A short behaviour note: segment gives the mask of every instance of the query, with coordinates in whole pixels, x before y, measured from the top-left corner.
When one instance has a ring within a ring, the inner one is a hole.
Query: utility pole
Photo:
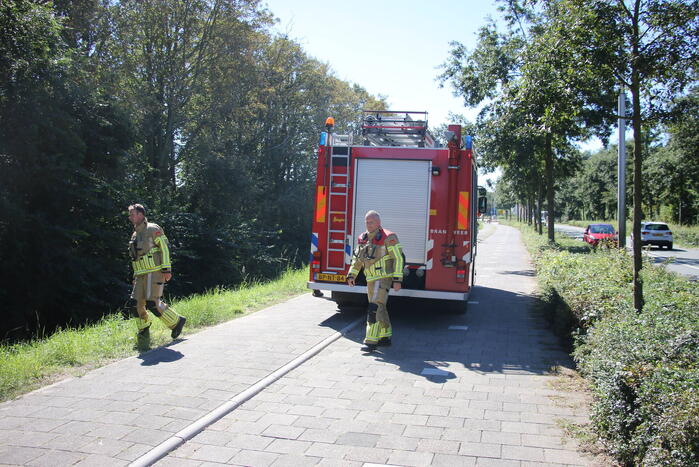
[[[617,207],[619,247],[624,249],[626,245],[626,205],[625,200],[626,188],[625,173],[626,162],[625,139],[626,128],[625,91],[623,84],[618,98],[618,111],[619,115],[618,126],[618,189],[617,194],[618,198]]]

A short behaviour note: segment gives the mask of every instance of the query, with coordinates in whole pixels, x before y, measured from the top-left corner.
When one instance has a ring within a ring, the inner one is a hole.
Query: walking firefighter
[[[392,329],[388,312],[386,305],[391,286],[397,293],[401,288],[404,263],[403,254],[397,235],[381,227],[381,220],[378,212],[371,210],[365,216],[366,231],[359,236],[352,263],[350,267],[347,281],[350,286],[355,286],[355,279],[363,268],[367,283],[367,290],[368,302],[366,333],[362,350],[367,351],[372,351],[378,346],[391,346]]]
[[[186,321],[184,317],[179,315],[162,300],[164,284],[172,278],[172,272],[167,238],[159,225],[149,222],[145,216],[145,208],[139,204],[134,204],[128,207],[129,214],[128,218],[135,228],[128,247],[134,273],[133,288],[131,296],[131,303],[135,308],[138,315],[137,322],[138,329],[137,340],[139,349],[147,349],[150,345],[150,328],[152,321],[148,311],[159,318],[166,326],[172,330],[171,336],[174,340],[180,335]]]

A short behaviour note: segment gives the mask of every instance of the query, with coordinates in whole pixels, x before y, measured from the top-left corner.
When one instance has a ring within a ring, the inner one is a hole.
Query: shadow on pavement
[[[445,302],[433,300],[405,300],[388,303],[393,329],[393,345],[389,347],[380,347],[374,352],[362,355],[359,349],[364,335],[364,329],[362,325],[345,337],[356,342],[358,357],[370,358],[396,365],[402,371],[412,373],[434,383],[443,383],[456,377],[452,367],[469,369],[480,374],[519,374],[523,375],[550,374],[554,367],[574,368],[573,362],[561,345],[541,313],[541,303],[536,297],[488,287],[474,287],[470,300],[478,303],[469,304],[467,314],[455,314]],[[365,310],[356,308],[352,310],[353,316],[361,316]],[[522,275],[529,275],[527,271],[513,271]]]
[[[508,271],[499,271],[498,274],[508,274],[533,277],[537,275],[536,274],[533,270],[512,270]]]
[[[318,326],[324,327],[328,327],[337,331],[341,330],[349,324],[361,316],[364,316],[366,309],[362,307],[347,307],[339,308],[336,313],[327,319],[319,323]],[[329,298],[327,298],[328,301],[333,301]]]
[[[161,347],[139,355],[137,358],[142,360],[141,366],[151,366],[163,363],[169,363],[174,362],[180,359],[184,356],[181,352],[165,347]]]

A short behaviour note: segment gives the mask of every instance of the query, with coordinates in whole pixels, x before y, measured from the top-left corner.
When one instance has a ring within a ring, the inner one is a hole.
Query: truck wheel
[[[673,250],[673,244],[672,242],[668,244],[668,250]]]

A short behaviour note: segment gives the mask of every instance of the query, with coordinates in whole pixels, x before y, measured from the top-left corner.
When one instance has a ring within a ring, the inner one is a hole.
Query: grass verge
[[[77,329],[63,329],[44,339],[37,339],[30,342],[10,345],[0,345],[0,400],[4,401],[70,376],[79,376],[90,370],[115,360],[138,354],[135,345],[136,324],[131,320],[124,320],[119,312],[106,317],[97,323]],[[306,291],[305,283],[308,277],[308,269],[287,270],[277,280],[244,284],[234,290],[218,289],[173,302],[171,306],[187,319],[185,335],[199,329],[243,316]],[[170,343],[169,330],[156,320],[151,328],[151,348]]]
[[[573,356],[592,391],[591,420],[595,434],[622,465],[663,465],[682,466],[699,465],[699,288],[695,283],[646,262],[642,271],[645,305],[642,313],[637,313],[632,306],[632,257],[615,249],[583,250],[566,240],[550,245],[524,224],[509,223],[521,229],[536,266],[542,298],[552,315],[562,323],[558,330],[571,336],[574,342]]]
[[[669,226],[673,234],[673,243],[678,246],[694,248],[699,247],[699,225],[690,226],[668,223]],[[608,220],[569,220],[561,223],[585,228],[588,224],[596,223],[610,223],[617,228],[617,222],[614,220],[610,221]],[[626,229],[627,235],[630,235],[632,231],[633,225],[631,221],[627,221]]]

